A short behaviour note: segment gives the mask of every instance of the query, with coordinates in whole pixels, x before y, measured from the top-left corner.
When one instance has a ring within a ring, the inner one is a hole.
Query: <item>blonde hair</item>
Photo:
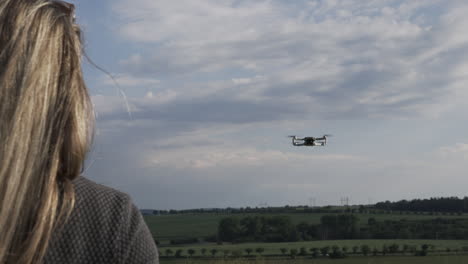
[[[84,82],[81,68],[82,46],[80,29],[74,22],[71,5],[64,2],[45,0],[0,0],[0,264],[13,263],[41,263],[47,251],[48,244],[54,232],[59,232],[72,212],[75,201],[75,194],[71,181],[80,175],[86,155],[92,142],[94,118],[91,101]]]

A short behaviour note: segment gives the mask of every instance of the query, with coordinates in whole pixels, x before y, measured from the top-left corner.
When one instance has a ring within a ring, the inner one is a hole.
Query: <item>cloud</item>
[[[129,115],[125,100],[121,96],[97,95],[93,97],[99,117],[98,154],[104,158],[97,160],[90,172],[97,177],[110,179],[136,196],[139,202],[149,208],[180,208],[255,205],[257,201],[280,205],[307,203],[311,195],[335,205],[341,196],[350,196],[353,201],[367,202],[370,196],[374,202],[387,199],[418,198],[425,195],[464,194],[465,178],[466,146],[455,142],[467,142],[461,131],[451,131],[466,121],[468,37],[464,32],[468,25],[467,4],[463,1],[415,1],[393,0],[371,1],[349,0],[344,1],[222,0],[178,1],[118,0],[111,3],[118,21],[115,33],[128,47],[118,66],[120,85],[128,91]],[[291,134],[314,136],[329,132],[336,136],[326,148],[295,148],[285,136]],[[99,85],[112,86],[108,81],[102,81]]]
[[[211,146],[186,147],[177,149],[170,151],[166,149],[158,152],[156,148],[154,152],[146,157],[146,163],[148,167],[169,167],[183,169],[202,169],[220,167],[226,168],[247,167],[270,167],[272,166],[285,168],[293,166],[299,166],[306,161],[310,165],[311,161],[318,166],[324,163],[330,164],[330,163],[347,161],[348,162],[363,162],[365,158],[348,155],[340,155],[334,154],[324,155],[314,154],[316,155],[297,154],[290,152],[286,152],[271,150],[261,151],[255,148],[243,146],[235,147],[221,147],[215,145]],[[184,140],[181,136],[180,140]]]
[[[439,148],[436,153],[437,155],[445,160],[449,160],[460,159],[468,160],[468,144],[464,143],[457,143],[456,145],[452,146],[448,146]]]
[[[186,0],[177,2],[140,0],[132,1],[118,0],[113,9],[122,19],[119,34],[129,41],[149,46],[145,52],[136,53],[122,62],[122,66],[134,75],[168,79],[165,84],[170,85],[172,80],[182,78],[186,84],[179,87],[180,93],[195,94],[193,86],[203,87],[204,93],[207,105],[215,105],[212,100],[215,93],[218,97],[231,98],[234,87],[238,87],[235,97],[243,100],[222,100],[226,105],[251,106],[253,101],[263,101],[250,110],[269,109],[269,104],[273,102],[286,112],[285,118],[289,118],[287,105],[294,104],[310,117],[315,119],[384,118],[398,118],[412,116],[436,117],[448,110],[451,101],[460,89],[459,83],[468,83],[463,72],[467,59],[468,37],[462,33],[468,22],[463,14],[468,10],[468,6],[462,2],[429,1],[410,3],[402,1],[298,1],[293,3],[281,1],[215,1],[207,0],[194,2]],[[209,79],[216,76],[218,80],[200,81],[201,75]],[[186,101],[180,101],[181,108],[186,107]],[[227,119],[231,115],[227,106]]]

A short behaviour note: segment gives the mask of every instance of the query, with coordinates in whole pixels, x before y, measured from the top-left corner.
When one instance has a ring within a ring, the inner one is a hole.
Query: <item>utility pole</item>
[[[342,208],[342,212],[346,212],[344,211],[349,208],[349,197],[341,197],[340,200],[340,205],[341,205],[343,209]]]
[[[314,209],[316,206],[316,198],[315,197],[311,197],[310,199],[309,197],[309,206],[313,207]]]

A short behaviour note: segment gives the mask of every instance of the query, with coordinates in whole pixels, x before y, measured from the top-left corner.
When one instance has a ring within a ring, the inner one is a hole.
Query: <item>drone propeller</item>
[[[297,136],[294,135],[290,135],[287,137],[293,138]]]
[[[333,137],[333,135],[329,134],[325,134],[324,137]]]

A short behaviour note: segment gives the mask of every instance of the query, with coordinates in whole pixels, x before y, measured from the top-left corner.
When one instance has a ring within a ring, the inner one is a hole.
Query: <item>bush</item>
[[[315,259],[316,258],[319,256],[319,249],[317,248],[311,248],[309,249],[312,253],[312,255]]]
[[[174,252],[170,249],[166,249],[165,252],[166,256],[171,256],[173,253]]]
[[[291,249],[290,252],[290,257],[294,259],[297,255],[298,253],[297,249]]]
[[[370,247],[367,245],[361,245],[361,252],[362,252],[364,256],[367,256],[368,255],[370,251]]]
[[[321,248],[320,251],[323,256],[328,256],[328,251],[329,253],[330,247],[328,246]]]
[[[288,251],[288,249],[286,248],[280,248],[280,252],[281,251],[283,255],[286,255]]]
[[[306,248],[302,247],[300,249],[299,255],[302,256],[306,256],[307,255],[307,251]]]
[[[183,250],[182,249],[178,249],[177,251],[176,249],[175,257],[182,257]]]

